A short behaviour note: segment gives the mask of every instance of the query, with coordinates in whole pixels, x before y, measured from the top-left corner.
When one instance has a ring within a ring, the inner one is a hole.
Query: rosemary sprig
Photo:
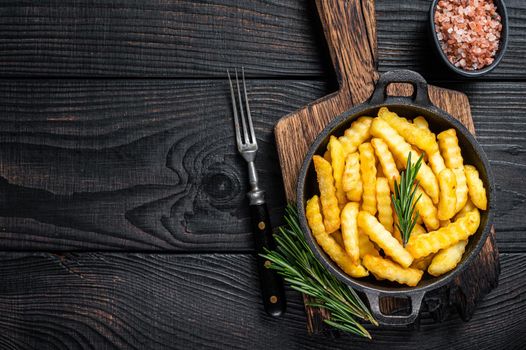
[[[416,190],[419,182],[414,180],[421,166],[423,158],[422,154],[414,165],[411,162],[411,153],[409,153],[407,161],[406,170],[401,172],[400,177],[400,184],[395,180],[394,192],[392,199],[395,211],[398,218],[396,225],[401,234],[404,247],[409,240],[412,231],[419,217],[419,213],[415,211],[416,202],[420,199],[421,195],[415,200]]]
[[[352,289],[334,277],[316,258],[305,240],[303,233],[299,225],[299,221],[295,206],[288,204],[285,217],[286,226],[279,229],[279,234],[275,235],[277,248],[262,255],[273,263],[269,266],[278,272],[294,289],[317,299],[309,306],[326,308],[331,314],[331,320],[324,320],[328,324],[338,329],[371,339],[369,332],[358,322],[357,318],[368,321],[375,325],[379,325],[366,306]]]

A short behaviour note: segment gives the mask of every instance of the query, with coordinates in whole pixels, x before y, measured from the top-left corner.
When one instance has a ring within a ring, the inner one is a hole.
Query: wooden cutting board
[[[339,90],[316,101],[282,118],[275,127],[275,135],[287,199],[295,202],[295,188],[299,169],[310,144],[328,122],[353,106],[368,100],[378,77],[377,66],[377,53],[376,26],[373,0],[315,0],[339,86]],[[469,320],[478,301],[493,288],[497,285],[500,269],[494,231],[493,229],[478,257],[466,270],[449,285],[429,293],[425,297],[422,310],[429,313],[437,322],[445,319],[452,310],[456,309],[464,320]],[[463,93],[429,85],[429,97],[434,104],[462,122],[471,132],[475,132],[468,99]],[[322,321],[330,316],[327,311],[306,306],[308,332],[319,333],[329,331]],[[388,313],[407,308],[406,301],[386,298],[382,302],[383,312]],[[392,95],[410,95],[412,87],[402,84],[392,84],[387,91]],[[304,295],[304,302],[310,301],[308,297]]]

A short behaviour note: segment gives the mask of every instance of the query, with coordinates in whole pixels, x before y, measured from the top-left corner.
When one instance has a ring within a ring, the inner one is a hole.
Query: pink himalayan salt
[[[467,70],[475,70],[480,69],[491,64],[498,49],[500,36],[502,28],[501,19],[492,0],[440,0],[437,5],[434,17],[436,35],[444,52],[451,63],[457,67]]]

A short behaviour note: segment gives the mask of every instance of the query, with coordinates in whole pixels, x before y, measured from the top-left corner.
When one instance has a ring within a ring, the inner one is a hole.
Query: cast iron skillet
[[[413,71],[405,70],[397,70],[385,73],[381,76],[369,101],[356,106],[332,120],[318,136],[310,147],[300,171],[297,186],[297,199],[300,224],[309,245],[317,257],[326,268],[340,280],[356,290],[364,292],[368,299],[373,314],[380,324],[393,326],[410,324],[417,318],[425,293],[448,283],[464,269],[480,251],[486,240],[491,224],[495,200],[494,195],[494,182],[488,160],[482,148],[468,130],[459,122],[448,114],[431,103],[428,96],[427,84],[423,77]],[[465,163],[474,165],[478,170],[487,191],[488,199],[488,210],[481,212],[481,221],[479,229],[470,239],[462,259],[458,266],[452,271],[436,278],[428,276],[424,277],[416,287],[409,287],[386,281],[377,281],[372,277],[361,279],[354,279],[342,271],[325,253],[318,245],[308,226],[305,215],[306,200],[318,193],[315,171],[312,162],[313,155],[322,155],[327,145],[330,135],[340,136],[350,126],[351,122],[361,116],[376,116],[378,109],[383,105],[405,117],[411,118],[421,115],[426,118],[432,131],[436,134],[449,128],[456,130]],[[409,315],[385,315],[380,311],[379,298],[388,297],[405,297],[410,299],[412,309]],[[414,94],[410,97],[394,97],[386,95],[386,87],[393,82],[413,84]]]

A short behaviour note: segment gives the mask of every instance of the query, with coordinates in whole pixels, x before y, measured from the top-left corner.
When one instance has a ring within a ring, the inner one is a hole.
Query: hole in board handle
[[[393,96],[410,97],[412,96],[414,92],[414,86],[408,83],[390,83],[387,87],[386,91],[388,96]]]

